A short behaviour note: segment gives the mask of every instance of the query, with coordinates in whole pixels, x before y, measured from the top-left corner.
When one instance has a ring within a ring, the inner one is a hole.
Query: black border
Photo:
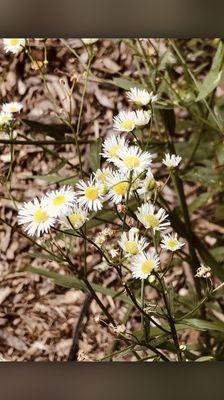
[[[111,38],[134,37],[174,37],[178,38],[195,37],[224,37],[223,13],[224,3],[217,0],[210,1],[188,0],[140,0],[136,1],[130,0],[55,0],[51,1],[43,0],[34,1],[28,0],[1,0],[0,25],[0,37],[94,37]]]
[[[1,391],[1,399],[8,400],[22,400],[26,399],[39,400],[48,399],[60,400],[87,399],[96,400],[105,399],[109,400],[120,399],[124,400],[149,399],[183,400],[188,399],[211,399],[223,398],[223,363],[186,363],[181,365],[177,363],[127,363],[14,363],[0,363]]]

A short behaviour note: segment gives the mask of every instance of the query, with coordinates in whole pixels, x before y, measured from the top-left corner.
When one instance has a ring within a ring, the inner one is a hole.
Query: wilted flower
[[[207,279],[211,277],[211,268],[208,266],[204,266],[206,265],[201,264],[201,267],[198,268],[195,276],[201,278],[207,278]]]
[[[119,325],[115,326],[114,326],[111,324],[109,324],[109,326],[113,332],[114,334],[119,335],[125,332],[126,328],[124,324]]]
[[[114,232],[113,230],[109,228],[106,228],[96,236],[95,242],[97,245],[101,245],[104,244],[107,239],[107,237],[111,237],[112,236]]]

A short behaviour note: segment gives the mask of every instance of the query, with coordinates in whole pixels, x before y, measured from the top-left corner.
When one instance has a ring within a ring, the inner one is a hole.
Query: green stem
[[[164,278],[159,277],[159,276],[156,272],[155,274],[161,285],[163,297],[167,312],[168,319],[169,323],[173,338],[173,341],[176,349],[178,360],[178,361],[182,362],[183,360],[182,355],[179,344],[178,337],[175,325],[174,318],[173,318],[169,302],[167,296],[167,290]]]

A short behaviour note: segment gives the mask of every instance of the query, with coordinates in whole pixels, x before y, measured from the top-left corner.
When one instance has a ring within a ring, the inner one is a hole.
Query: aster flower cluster
[[[128,137],[123,133],[107,136],[102,145],[102,155],[108,164],[102,168],[97,170],[86,180],[79,180],[74,190],[69,186],[64,186],[60,189],[49,192],[40,199],[36,198],[23,205],[19,211],[18,220],[20,224],[26,224],[26,232],[32,236],[47,233],[57,224],[61,225],[62,229],[67,228],[80,229],[85,223],[89,219],[102,209],[105,203],[109,204],[116,208],[119,214],[119,207],[126,207],[129,200],[133,198],[137,199],[139,205],[135,213],[135,218],[142,229],[150,230],[152,237],[158,231],[162,232],[171,226],[166,211],[162,208],[157,209],[154,204],[149,201],[147,196],[156,186],[156,181],[151,170],[152,162],[154,155],[147,151],[143,151],[140,147],[132,143]],[[145,279],[155,270],[159,267],[160,261],[159,256],[146,238],[141,235],[139,229],[133,227],[127,231],[123,230],[118,242],[124,262],[129,264],[134,278]],[[137,126],[148,124],[150,117],[149,111],[138,110],[136,111],[121,111],[118,116],[114,118],[114,129],[129,132]],[[156,101],[157,97],[150,93],[135,88],[128,93],[128,98],[137,103],[144,105],[148,102]],[[177,251],[184,245],[178,241],[177,234],[163,235],[161,241],[161,249],[172,251]],[[181,161],[181,157],[174,155],[166,154],[162,162],[169,169],[176,168]],[[97,244],[103,245],[102,235],[97,239]],[[17,103],[10,103],[11,106]]]

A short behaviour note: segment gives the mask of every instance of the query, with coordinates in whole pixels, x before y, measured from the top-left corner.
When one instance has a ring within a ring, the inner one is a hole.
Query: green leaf
[[[102,144],[102,140],[103,139],[99,138],[97,140],[91,143],[90,144],[90,166],[92,170],[92,171],[96,171],[99,167],[100,169],[101,154],[100,156]]]
[[[224,164],[224,143],[217,143],[216,149],[214,150],[216,150],[216,154],[219,164]]]
[[[221,332],[224,332],[224,324],[220,322],[218,322],[206,321],[194,318],[190,318],[192,319],[185,319],[180,323],[176,323],[175,325],[177,332],[192,328],[193,329],[199,331],[205,331],[209,330]],[[148,332],[150,336],[153,339],[149,342],[153,345],[156,346],[162,345],[161,344],[173,337],[169,334],[161,334],[161,330],[159,328],[155,327],[151,327],[149,331]],[[134,335],[138,340],[142,340],[144,336],[144,332],[141,330],[137,330],[139,331],[134,331]],[[168,329],[170,329],[169,328],[168,324],[162,324],[163,328]]]
[[[190,171],[186,173],[183,177],[184,180],[194,182],[198,182],[202,184],[202,185],[206,187],[210,187],[214,189],[222,191],[223,190],[224,180],[224,174],[220,172],[213,171],[210,167],[195,167],[190,170]]]
[[[212,248],[210,251],[213,257],[215,257],[215,259],[219,262],[223,262],[224,260],[224,247],[222,246],[217,246],[219,247]]]
[[[71,178],[55,175],[43,175],[45,176],[39,175],[29,175],[25,178],[28,179],[37,179],[45,181],[49,183],[50,184],[61,183],[70,185],[75,186],[79,179],[76,177],[69,177]]]
[[[123,78],[115,78],[117,77],[113,78],[113,83],[117,86],[121,88],[126,90],[130,90],[131,88],[136,87],[142,89],[144,89],[144,86],[140,84],[140,83],[136,81]]]
[[[215,208],[214,213],[215,219],[219,221],[223,221],[224,219],[224,204],[220,203],[222,204],[218,204]]]
[[[223,43],[220,41],[210,70],[200,87],[198,95],[195,101],[199,101],[205,98],[219,85],[222,74],[222,70],[221,72],[220,70],[222,66],[224,52],[223,47]]]
[[[63,141],[65,138],[65,131],[66,133],[68,132],[69,134],[69,128],[65,125],[44,124],[36,121],[26,119],[22,119],[23,122],[30,127],[36,132],[39,133],[43,133],[60,141],[61,140]]]
[[[79,289],[77,290],[82,290],[85,292],[89,292],[87,287],[84,282],[83,282],[75,276],[63,275],[50,271],[30,266],[26,266],[23,270],[23,271],[27,271],[36,274],[50,278],[54,281],[55,284],[65,287],[70,288]],[[131,300],[126,296],[112,289],[104,287],[98,284],[91,283],[91,285],[95,291],[96,292],[111,296],[113,298],[117,298],[120,300],[124,301],[124,302],[132,305],[133,304]]]
[[[200,357],[193,361],[200,362],[214,361],[214,358],[211,356],[204,356]]]
[[[212,198],[219,190],[215,189],[209,192],[205,193],[204,193],[200,195],[194,200],[192,202],[189,206],[189,211],[192,213],[198,209],[206,204],[207,204],[208,200]]]
[[[67,164],[67,160],[63,159],[65,160],[60,161],[56,166],[51,169],[47,175],[50,175],[58,172]]]
[[[191,319],[184,319],[183,318],[182,323],[188,325],[193,328],[206,331],[207,330],[212,330],[217,331],[224,332],[224,323],[220,322],[207,321],[199,319],[193,318],[189,318]]]

